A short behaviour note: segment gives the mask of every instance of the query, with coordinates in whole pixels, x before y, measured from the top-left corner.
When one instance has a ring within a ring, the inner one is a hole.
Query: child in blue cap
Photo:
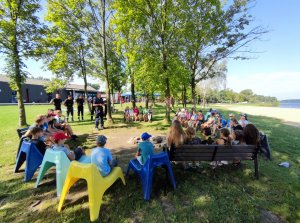
[[[154,146],[149,140],[151,137],[151,135],[146,132],[144,132],[141,136],[142,140],[143,140],[142,142],[138,144],[138,149],[136,155],[137,160],[139,161],[141,165],[144,165],[146,161],[148,158],[148,156],[154,154]]]
[[[103,177],[107,176],[111,171],[113,167],[117,166],[117,160],[114,160],[110,151],[110,150],[104,147],[106,143],[107,139],[104,135],[98,135],[96,139],[97,147],[93,149],[92,148],[91,157],[91,163],[97,164],[96,165],[97,167]]]

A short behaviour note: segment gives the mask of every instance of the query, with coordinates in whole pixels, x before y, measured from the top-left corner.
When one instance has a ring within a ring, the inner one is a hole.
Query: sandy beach
[[[271,107],[248,106],[240,105],[224,105],[220,104],[222,105],[218,105],[218,107],[221,107],[231,111],[247,113],[248,114],[259,116],[263,116],[280,119],[286,124],[295,126],[300,127],[300,109],[287,108]]]

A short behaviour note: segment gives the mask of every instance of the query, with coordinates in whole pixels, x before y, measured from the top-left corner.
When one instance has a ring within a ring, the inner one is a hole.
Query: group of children
[[[124,121],[128,123],[131,121],[137,122],[138,121],[152,122],[153,113],[152,106],[149,106],[149,108],[144,108],[141,106],[138,108],[136,105],[134,108],[130,108],[127,106],[124,111]]]
[[[225,120],[220,112],[212,109],[204,115],[199,110],[198,115],[193,109],[191,117],[190,114],[187,110],[183,109],[176,114],[167,137],[167,146],[170,150],[173,147],[178,147],[183,144],[201,144],[208,145],[212,144],[223,145],[241,145],[245,144],[256,145],[259,143],[259,132],[255,126],[248,121],[246,114],[240,114],[240,119],[238,122],[233,113],[229,113],[229,119]],[[228,164],[226,160],[221,162],[213,162],[212,165],[219,165]],[[196,136],[196,130],[201,130],[202,138]],[[234,162],[234,165],[239,165],[241,162]],[[194,114],[195,118],[191,118]]]
[[[191,117],[188,117],[187,111],[181,110],[176,116],[177,118],[173,120],[170,130],[167,136],[166,146],[170,149],[173,147],[178,147],[183,144],[188,144],[193,145],[202,144],[207,145],[211,144],[224,145],[242,145],[244,144],[257,145],[259,141],[259,132],[253,124],[249,124],[246,114],[241,115],[240,121],[236,120],[234,114],[230,113],[228,121],[224,122],[220,113],[212,109],[205,117],[200,110],[197,114],[193,109]],[[25,136],[31,138],[31,142],[33,142],[43,155],[47,149],[51,149],[64,152],[70,160],[78,160],[86,153],[82,147],[78,147],[72,150],[66,143],[66,139],[76,140],[77,136],[73,132],[71,127],[63,118],[60,110],[53,111],[52,109],[48,109],[47,115],[37,115],[35,122],[29,129]],[[107,139],[103,134],[96,137],[96,146],[91,153],[91,162],[96,164],[102,176],[106,176],[111,172],[112,168],[118,164],[117,160],[113,158],[110,150],[106,148]],[[149,155],[154,154],[154,145],[150,141],[151,135],[146,132],[141,135],[142,142],[138,143],[136,158],[141,165],[145,164]],[[196,136],[197,125],[199,126],[202,134],[202,138]],[[140,109],[143,115],[147,115],[152,114],[151,106],[147,113]],[[183,124],[188,121],[188,127],[184,130]],[[134,120],[141,113],[133,113]],[[125,119],[127,113],[130,114],[128,106],[125,111]],[[227,164],[227,161],[222,161],[216,165]],[[235,165],[240,164],[237,161]]]
[[[76,140],[77,136],[73,134],[71,126],[66,122],[61,114],[61,110],[55,110],[49,109],[46,115],[37,115],[34,124],[30,126],[27,132],[25,133],[24,138],[29,138],[31,142],[35,144],[36,148],[44,155],[47,149],[52,149],[56,151],[64,152],[70,161],[74,160],[78,160],[85,154],[85,150],[81,147],[71,149],[66,142],[67,139]],[[102,176],[107,176],[111,172],[112,168],[118,164],[117,159],[113,159],[112,155],[109,149],[105,148],[107,142],[107,138],[103,135],[99,135],[96,139],[96,146],[91,152],[91,163],[95,163],[99,171]],[[149,140],[151,136],[146,132],[141,135],[143,141],[139,143],[138,147],[138,151],[136,157],[142,166],[146,162],[148,155],[155,153],[154,152],[154,146]]]

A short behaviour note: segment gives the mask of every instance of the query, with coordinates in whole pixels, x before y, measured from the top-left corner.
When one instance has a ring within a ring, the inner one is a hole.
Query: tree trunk
[[[15,75],[14,80],[16,85],[17,97],[19,112],[19,127],[27,125],[26,119],[25,106],[24,108],[22,89],[22,79],[20,67],[20,58],[18,48],[17,37],[15,34],[13,42],[14,46],[13,45],[14,50],[13,54],[14,54],[13,58],[14,62],[14,69],[15,67],[14,74]]]
[[[147,110],[149,107],[149,96],[147,92],[145,95],[145,106]]]
[[[136,103],[135,92],[135,87],[134,76],[131,70],[130,72],[131,88],[131,100],[133,108],[136,107]]]
[[[167,23],[166,21],[167,7],[167,0],[165,0],[164,3],[164,10],[163,14],[162,31],[161,37],[162,47],[162,72],[164,73],[165,77],[164,81],[165,83],[165,100],[166,106],[165,121],[170,122],[170,82],[167,71],[168,70],[167,63],[167,57],[166,48],[165,35]]]
[[[195,80],[196,66],[194,65],[192,66],[191,79],[191,91],[193,103],[193,107],[196,108],[196,104],[197,102],[195,90],[196,86]]]
[[[186,99],[186,87],[184,84],[183,86],[182,99],[183,106],[185,109],[187,104]]]
[[[92,110],[91,105],[92,104],[88,103],[88,98],[87,83],[86,66],[86,64],[84,54],[84,50],[82,44],[80,44],[80,54],[81,62],[80,60],[81,64],[81,71],[84,82],[84,89],[85,99],[87,100],[85,100],[88,106],[88,107],[90,114]]]
[[[152,99],[152,104],[155,105],[155,98],[154,93],[153,91],[151,95]]]
[[[106,11],[105,7],[106,3],[106,0],[101,0],[101,10],[102,34],[102,48],[103,54],[102,59],[104,71],[104,73],[106,81],[106,92],[107,110],[107,121],[109,122],[113,122],[111,110],[110,88],[110,84],[109,77],[107,61],[106,36],[106,26],[105,22],[106,18],[105,19]]]

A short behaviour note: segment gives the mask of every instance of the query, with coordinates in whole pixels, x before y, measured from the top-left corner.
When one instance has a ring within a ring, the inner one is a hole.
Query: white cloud
[[[227,87],[232,89],[238,92],[245,89],[252,89],[254,93],[263,95],[268,96],[274,96],[281,100],[284,99],[300,99],[300,72],[276,72],[274,73],[257,73],[250,75],[229,74],[227,78]]]

